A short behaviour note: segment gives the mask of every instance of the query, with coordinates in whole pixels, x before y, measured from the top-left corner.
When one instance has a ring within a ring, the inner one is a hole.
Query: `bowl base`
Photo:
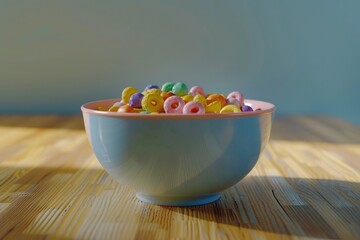
[[[218,193],[208,194],[206,195],[202,195],[194,197],[170,197],[154,195],[150,195],[142,193],[137,193],[136,196],[139,200],[145,202],[158,205],[169,206],[191,206],[207,204],[216,201],[222,196]]]

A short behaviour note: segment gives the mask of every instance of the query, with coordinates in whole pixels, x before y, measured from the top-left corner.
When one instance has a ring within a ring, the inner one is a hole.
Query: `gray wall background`
[[[201,85],[209,92],[229,92],[233,90],[241,90],[247,98],[266,100],[276,104],[278,113],[285,114],[327,114],[360,124],[360,22],[360,0],[235,0],[161,1],[111,0],[93,1],[86,0],[58,1],[38,0],[26,1],[0,0],[0,113],[52,113],[67,114],[80,113],[79,106],[85,102],[97,99],[118,97],[124,86],[131,85],[141,88],[150,83],[161,84],[168,81],[183,81],[192,85]]]

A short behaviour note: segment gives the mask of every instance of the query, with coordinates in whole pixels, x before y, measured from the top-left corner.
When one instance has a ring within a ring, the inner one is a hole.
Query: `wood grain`
[[[166,207],[147,204],[136,199],[132,190],[114,181],[101,167],[91,152],[83,127],[82,118],[78,116],[0,116],[0,239],[253,239],[295,239],[299,238],[360,239],[360,128],[340,120],[326,117],[286,116],[276,118],[273,128],[272,137],[258,163],[248,176],[235,186],[223,192],[220,200],[211,204],[194,207]]]

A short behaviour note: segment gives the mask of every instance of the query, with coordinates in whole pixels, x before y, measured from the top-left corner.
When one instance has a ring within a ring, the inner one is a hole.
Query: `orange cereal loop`
[[[164,99],[158,94],[154,93],[150,93],[145,95],[142,100],[141,103],[143,110],[144,110],[151,113],[154,112],[159,112],[163,111],[163,109]]]
[[[190,95],[185,95],[181,97],[186,103],[192,101],[193,101],[194,96]]]
[[[163,92],[165,91],[161,92],[160,96],[164,99],[164,101],[168,98],[175,95],[174,93],[170,92]]]
[[[133,113],[134,111],[134,110],[131,106],[127,105],[124,105],[120,107],[119,108],[117,112],[126,113]]]
[[[217,101],[215,101],[211,102],[211,103],[207,105],[205,109],[206,113],[219,113],[222,107],[221,106],[221,102]]]
[[[227,103],[226,98],[220,94],[212,94],[210,95],[206,98],[207,105],[208,104],[209,104],[215,101],[219,101],[221,103],[221,107],[224,107]]]
[[[200,94],[197,94],[193,99],[193,101],[200,102],[205,108],[207,105],[206,100],[204,96]]]
[[[123,90],[122,95],[122,99],[123,103],[127,103],[125,104],[129,103],[129,100],[132,95],[138,92],[139,91],[135,88],[130,86],[128,87],[127,87]]]
[[[133,112],[138,113],[142,112],[144,110],[141,108],[133,108]]]

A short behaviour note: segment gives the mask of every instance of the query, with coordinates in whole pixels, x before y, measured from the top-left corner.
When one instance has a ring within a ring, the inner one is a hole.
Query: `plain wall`
[[[360,62],[360,0],[276,0],[221,1],[217,0],[185,1],[138,1],[134,0],[100,1],[76,0],[66,1],[26,1],[0,0],[0,113],[52,113],[67,114],[80,113],[80,105],[91,100],[118,97],[125,86],[132,85],[141,89],[150,83],[159,84],[170,81],[183,81],[191,85],[202,85],[206,91],[227,93],[233,90],[241,90],[247,98],[265,100],[275,103],[279,114],[324,114],[331,115],[360,124]]]

